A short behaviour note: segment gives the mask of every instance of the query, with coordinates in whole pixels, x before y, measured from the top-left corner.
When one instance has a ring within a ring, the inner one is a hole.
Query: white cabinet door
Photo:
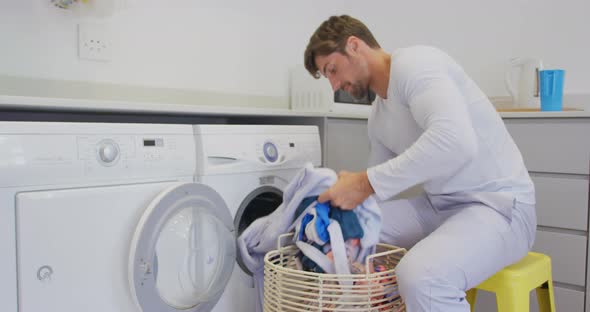
[[[537,203],[536,205],[538,221],[538,226],[543,226],[566,229],[573,229],[582,231],[586,231],[588,226],[588,176],[560,175],[545,175],[534,173],[530,173],[535,186]]]
[[[590,140],[588,136],[590,132],[590,120],[585,118],[567,120],[561,119],[540,119],[506,119],[505,122],[508,130],[522,154],[528,171],[579,174],[587,175],[590,171]]]

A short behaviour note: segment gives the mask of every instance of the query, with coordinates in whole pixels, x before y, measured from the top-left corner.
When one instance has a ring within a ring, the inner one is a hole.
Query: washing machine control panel
[[[279,156],[279,152],[277,146],[272,142],[265,142],[263,146],[263,150],[264,158],[268,161],[272,163],[276,162],[278,160]]]
[[[156,179],[172,177],[192,177],[196,170],[196,149],[192,125],[93,123],[56,123],[16,122],[4,127],[0,138],[0,187],[11,187],[29,185],[72,185],[78,183],[114,183],[136,179]]]
[[[78,159],[83,162],[85,175],[102,176],[122,176],[126,177],[141,176],[149,176],[166,172],[194,168],[194,155],[191,159],[194,147],[192,136],[162,135],[111,135],[105,136],[90,135],[86,136],[77,136]]]
[[[299,169],[310,162],[315,166],[321,166],[321,153],[320,138],[317,127],[313,126],[252,125],[232,125],[228,126],[216,125],[195,125],[197,158],[196,165],[196,175],[233,174],[251,172],[260,172],[270,170]]]
[[[130,160],[134,161],[136,166],[143,166],[152,170],[156,166],[165,166],[165,162],[172,162],[172,158],[179,158],[175,155],[177,152],[177,139],[173,137],[166,137],[120,136],[111,136],[107,137],[91,136],[78,137],[78,153],[80,159],[86,160],[88,166],[95,166],[110,167],[114,166],[127,168]]]
[[[102,165],[108,166],[112,166],[118,161],[120,153],[120,149],[118,144],[114,140],[110,139],[105,139],[98,143],[97,150],[97,158]]]
[[[129,159],[135,158],[135,141],[133,136],[114,135],[105,136],[91,135],[85,136],[77,136],[77,145],[78,159],[84,163],[84,170],[87,175],[91,175],[102,174],[104,170],[111,167],[116,168],[122,172],[129,167]]]
[[[313,161],[317,159],[316,151],[319,151],[319,140],[315,140],[314,135],[263,135],[251,138],[252,142],[251,146],[256,146],[256,157],[259,162],[265,165],[283,165],[299,167],[308,161]],[[239,143],[243,146],[237,146],[234,148],[240,148],[245,151],[252,149],[247,147],[249,139],[245,137],[243,141]],[[247,159],[247,156],[242,157]]]

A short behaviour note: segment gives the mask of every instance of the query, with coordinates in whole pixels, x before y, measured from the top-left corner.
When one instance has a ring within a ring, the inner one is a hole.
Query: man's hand
[[[350,173],[352,172],[341,171],[338,175],[338,181],[318,197],[318,202],[322,203],[328,201],[330,201],[332,205],[345,210],[350,210],[355,208],[371,195],[374,191],[370,183],[366,172]]]

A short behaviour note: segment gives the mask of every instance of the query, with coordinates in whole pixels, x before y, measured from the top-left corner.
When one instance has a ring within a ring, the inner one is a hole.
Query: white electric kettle
[[[510,60],[505,77],[505,83],[507,90],[512,97],[514,105],[518,107],[535,108],[540,107],[539,88],[539,71],[543,69],[542,61],[538,59],[530,57],[518,57]],[[515,71],[515,67],[519,69],[519,72],[516,89],[512,79]]]

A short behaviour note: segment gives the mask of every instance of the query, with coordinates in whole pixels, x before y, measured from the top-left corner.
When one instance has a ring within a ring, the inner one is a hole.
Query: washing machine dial
[[[263,146],[263,153],[266,160],[270,162],[275,162],[278,158],[278,150],[275,144],[271,142],[265,142]]]
[[[103,165],[110,166],[114,165],[118,159],[120,154],[120,150],[118,144],[114,141],[110,139],[106,139],[101,141],[98,145],[97,149],[99,162],[101,162]]]

